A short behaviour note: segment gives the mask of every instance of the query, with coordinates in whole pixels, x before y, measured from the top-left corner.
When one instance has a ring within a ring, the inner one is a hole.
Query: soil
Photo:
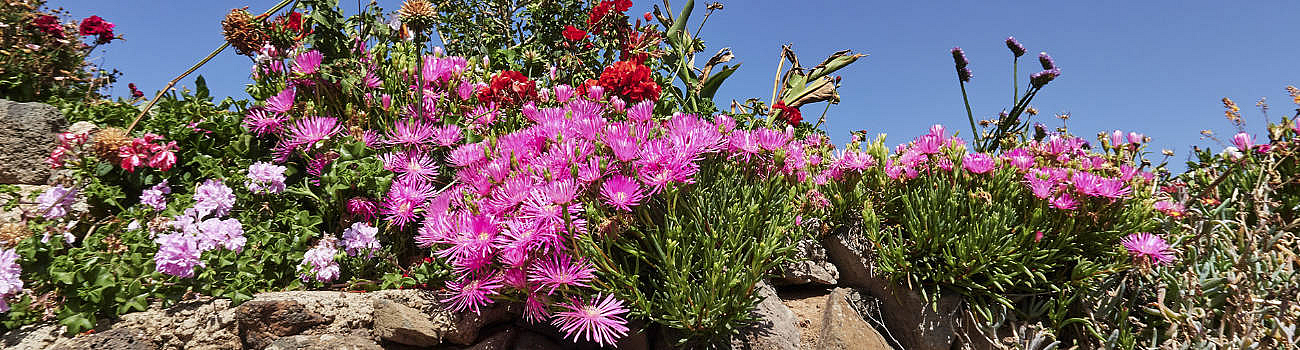
[[[797,326],[799,327],[801,335],[800,349],[814,349],[823,327],[823,312],[830,290],[822,288],[802,288],[798,289],[777,292],[784,304],[794,312],[798,320]]]

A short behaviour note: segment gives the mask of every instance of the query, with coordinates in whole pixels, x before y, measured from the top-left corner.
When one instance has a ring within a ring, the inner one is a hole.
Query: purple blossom
[[[1055,68],[1046,70],[1031,74],[1031,84],[1036,88],[1041,88],[1060,75],[1061,73],[1059,68]]]
[[[232,190],[219,180],[213,179],[208,179],[198,186],[193,197],[195,202],[193,209],[197,212],[196,219],[205,217],[210,214],[216,217],[223,217],[227,215],[233,207],[236,199]]]
[[[241,251],[246,242],[241,223],[236,219],[232,218],[223,220],[216,218],[210,218],[198,224],[199,235],[198,245],[199,251],[207,251],[215,248],[219,246],[236,252]]]
[[[293,147],[298,147],[311,148],[318,142],[323,141],[341,131],[341,127],[338,123],[338,119],[331,117],[306,117],[298,120],[289,127],[290,138],[289,145]]]
[[[380,249],[381,247],[379,243],[375,238],[379,229],[363,222],[358,222],[353,224],[342,233],[342,240],[343,248],[349,256],[355,256],[359,255],[363,252],[369,252],[368,257],[373,255],[373,251]]]
[[[337,251],[335,244],[336,239],[331,236],[326,236],[320,240],[314,248],[310,249],[304,254],[303,259],[298,268],[300,279],[306,282],[310,282],[314,280],[318,282],[329,282],[338,278],[340,274],[340,267],[334,256]]]
[[[167,200],[165,197],[166,194],[170,194],[171,190],[168,184],[168,180],[164,179],[163,181],[147,189],[143,190],[140,199],[141,204],[151,207],[156,210],[159,211],[165,210],[167,206]]]
[[[447,281],[447,287],[453,294],[449,297],[440,301],[450,304],[450,309],[454,312],[462,312],[468,310],[478,314],[481,306],[485,306],[493,302],[490,296],[498,294],[497,290],[501,287],[501,276],[492,275],[487,277],[477,278],[470,276],[463,277],[461,281]]]
[[[7,312],[10,308],[6,301],[23,291],[24,284],[21,278],[21,267],[18,263],[18,255],[14,249],[4,248],[0,248],[0,312]]]
[[[1254,140],[1253,136],[1247,133],[1243,132],[1239,132],[1232,137],[1231,142],[1237,149],[1242,150],[1248,150],[1254,147]]]
[[[530,270],[529,282],[538,283],[537,291],[548,288],[547,295],[553,294],[556,289],[564,286],[583,287],[590,287],[589,283],[594,277],[594,268],[583,259],[572,260],[567,254],[558,254],[551,259],[534,264]]]
[[[256,193],[281,193],[287,188],[284,182],[286,178],[284,174],[286,167],[264,162],[258,162],[249,166],[247,170],[247,176],[249,180],[245,183],[249,191]]]
[[[56,185],[43,192],[37,199],[37,210],[41,212],[44,218],[49,219],[56,219],[66,216],[71,210],[72,204],[76,201],[77,190],[74,188],[66,188],[61,185]]]
[[[200,258],[201,251],[198,247],[198,240],[195,236],[182,232],[177,232],[160,236],[155,240],[159,245],[159,249],[154,258],[157,271],[169,275],[184,278],[193,277],[195,267],[200,267],[204,265]]]
[[[273,135],[279,132],[282,127],[285,120],[281,116],[281,114],[275,113],[265,108],[256,107],[248,110],[243,121],[243,123],[248,130],[259,137],[263,137],[267,135]]]
[[[1054,61],[1051,56],[1044,52],[1040,52],[1038,58],[1041,66],[1044,71],[1052,70],[1057,68]]]
[[[970,63],[962,49],[958,47],[954,47],[951,51],[959,79],[962,82],[969,82],[973,75],[971,71],[968,67]]]
[[[1022,56],[1027,53],[1027,49],[1017,40],[1013,37],[1008,37],[1006,40],[1006,44],[1008,48],[1013,54],[1017,58]]]

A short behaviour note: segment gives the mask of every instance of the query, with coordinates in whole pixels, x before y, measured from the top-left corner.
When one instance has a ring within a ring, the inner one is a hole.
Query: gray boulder
[[[18,103],[7,100],[0,99],[0,184],[46,184],[51,172],[50,167],[44,162],[56,145],[56,134],[67,124],[66,120],[55,107],[41,103]]]

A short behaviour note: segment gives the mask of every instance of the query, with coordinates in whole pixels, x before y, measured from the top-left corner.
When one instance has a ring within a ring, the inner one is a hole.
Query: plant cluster
[[[114,33],[114,24],[94,15],[82,19],[79,23],[66,21],[63,9],[44,9],[45,0],[23,0],[0,2],[0,49],[0,93],[0,97],[21,102],[36,101],[45,101],[56,98],[76,100],[92,100],[101,97],[99,91],[116,80],[116,72],[106,72],[88,63],[86,59],[95,48],[121,38]]]

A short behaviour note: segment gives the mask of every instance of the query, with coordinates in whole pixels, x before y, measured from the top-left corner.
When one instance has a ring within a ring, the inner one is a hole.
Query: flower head
[[[552,323],[566,334],[565,339],[571,338],[576,341],[580,337],[596,342],[602,345],[613,345],[616,339],[626,335],[629,330],[624,319],[619,315],[626,314],[629,310],[623,306],[623,302],[612,295],[598,295],[589,303],[580,299],[574,299],[561,306],[566,310],[555,313]]]
[[[322,52],[315,50],[311,50],[298,55],[294,59],[294,63],[293,72],[303,75],[308,75],[316,73],[324,58]]]
[[[1231,142],[1237,149],[1242,150],[1248,150],[1254,147],[1254,140],[1253,136],[1247,133],[1243,132],[1239,132],[1232,137]]]
[[[1133,233],[1121,240],[1122,245],[1126,248],[1136,261],[1150,263],[1157,265],[1166,265],[1172,263],[1175,259],[1174,254],[1171,248],[1164,239],[1156,235],[1148,233]]]
[[[547,295],[553,294],[556,288],[567,286],[591,287],[588,283],[594,278],[594,268],[584,260],[580,258],[575,261],[569,258],[567,254],[560,253],[551,259],[534,264],[530,270],[529,282],[538,283],[538,290],[549,288]]]
[[[248,181],[246,185],[251,192],[258,193],[278,193],[282,192],[286,189],[285,180],[285,175],[286,167],[272,164],[267,162],[258,162],[249,166],[247,173]]]
[[[310,148],[318,142],[324,141],[340,131],[341,129],[336,118],[328,117],[318,117],[313,116],[299,119],[289,128],[290,138],[289,144],[294,147],[300,147]]]
[[[363,252],[370,252],[370,256],[375,251],[381,248],[380,244],[375,238],[379,229],[363,222],[358,222],[352,224],[349,228],[344,231],[342,237],[342,242],[344,249],[349,256],[355,256],[359,255]]]
[[[140,202],[159,211],[166,209],[167,201],[164,195],[172,193],[168,184],[168,180],[164,179],[163,181],[147,189],[143,190],[140,198]]]
[[[232,209],[236,199],[232,190],[219,180],[213,179],[208,179],[198,186],[193,197],[195,201],[194,208],[200,218],[205,216],[211,214],[217,217],[224,217]]]
[[[18,256],[14,249],[0,248],[0,312],[7,312],[9,308],[7,301],[8,298],[15,296],[23,290],[24,284],[20,278],[21,274],[21,267],[18,263]]]
[[[338,278],[340,273],[340,268],[338,262],[334,260],[334,256],[337,251],[335,244],[335,238],[331,236],[326,236],[320,240],[316,246],[308,251],[304,254],[302,263],[298,266],[299,276],[304,282],[310,282],[313,280],[320,282],[328,282]]]
[[[1013,37],[1008,37],[1006,40],[1006,44],[1008,48],[1012,52],[1015,57],[1019,57],[1024,55],[1027,51],[1025,47],[1017,40]]]
[[[454,312],[462,312],[470,309],[478,315],[480,306],[485,306],[493,302],[490,296],[498,294],[497,290],[501,287],[501,277],[496,275],[486,277],[476,278],[472,276],[465,276],[459,281],[447,281],[447,287],[453,294],[448,298],[440,301],[450,304],[450,309]]]
[[[278,133],[283,126],[284,120],[280,115],[265,108],[251,108],[245,116],[243,123],[248,130],[260,137],[271,135]]]
[[[198,238],[183,231],[159,236],[155,241],[159,244],[159,249],[154,258],[157,271],[169,275],[184,278],[188,278],[194,276],[194,267],[203,266],[203,262],[199,259],[201,252],[198,246]]]
[[[37,210],[41,212],[44,218],[49,219],[56,219],[65,216],[70,212],[72,205],[76,199],[77,189],[73,188],[66,188],[60,185],[56,185],[43,192],[37,199],[38,203]]]
[[[986,154],[982,153],[975,153],[973,154],[968,154],[963,157],[962,165],[966,170],[976,174],[981,174],[986,173],[995,168],[995,164],[993,158]]]

